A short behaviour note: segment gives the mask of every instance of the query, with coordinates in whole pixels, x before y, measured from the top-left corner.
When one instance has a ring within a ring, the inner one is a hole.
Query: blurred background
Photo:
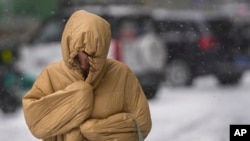
[[[37,77],[45,66],[53,62],[61,59],[61,53],[60,42],[63,29],[70,15],[76,10],[83,9],[97,14],[105,19],[110,23],[112,31],[112,38],[108,57],[126,63],[135,73],[141,84],[149,103],[152,115],[153,127],[147,141],[159,141],[168,140],[177,141],[188,140],[229,141],[229,124],[250,124],[250,97],[249,93],[250,89],[250,1],[246,0],[124,0],[117,1],[113,0],[47,0],[39,1],[17,0],[0,0],[0,125],[0,140],[23,140],[27,141],[36,140],[30,133],[25,124],[22,111],[21,98],[31,87]]]

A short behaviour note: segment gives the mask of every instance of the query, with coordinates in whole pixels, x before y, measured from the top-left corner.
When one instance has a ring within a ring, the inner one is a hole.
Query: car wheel
[[[1,107],[3,112],[7,114],[8,113],[14,113],[16,111],[17,107],[16,105],[7,105],[2,107]]]
[[[192,80],[193,80],[191,71],[190,67],[186,61],[182,60],[172,60],[171,63],[170,61],[166,67],[166,75],[165,73],[166,79],[166,83],[172,86],[188,86],[192,85]]]
[[[218,81],[219,79],[220,84],[225,85],[238,84],[242,76],[242,73],[238,73],[234,74],[218,74],[217,77]]]
[[[19,102],[16,96],[11,95],[10,93],[6,91],[2,91],[1,95],[0,106],[0,107],[4,113],[11,113],[15,112],[19,105]]]
[[[158,88],[162,81],[162,76],[161,74],[151,73],[146,73],[146,74],[138,76],[139,81],[146,97],[148,99],[152,99],[156,96]]]
[[[157,90],[158,88],[150,86],[146,86],[148,87],[144,87],[143,90],[145,95],[147,99],[152,99],[156,96]]]

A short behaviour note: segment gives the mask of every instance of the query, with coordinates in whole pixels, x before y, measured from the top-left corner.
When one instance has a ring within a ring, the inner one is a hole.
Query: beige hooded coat
[[[109,24],[103,19],[96,15],[90,13],[83,10],[79,10],[72,14],[65,27],[62,37],[61,43],[63,60],[49,65],[43,70],[35,82],[32,88],[27,92],[23,98],[23,109],[26,122],[31,132],[36,137],[48,141],[115,141],[138,141],[136,124],[129,113],[135,114],[144,138],[147,136],[151,129],[151,118],[148,104],[140,85],[136,77],[126,65],[115,60],[107,59],[107,56],[110,43],[111,33]],[[88,77],[85,79],[81,74],[78,63],[74,59],[79,50],[88,53],[91,67]]]

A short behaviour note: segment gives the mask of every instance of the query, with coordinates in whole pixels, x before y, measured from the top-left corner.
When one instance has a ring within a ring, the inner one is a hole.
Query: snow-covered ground
[[[237,86],[223,87],[218,85],[216,79],[211,76],[207,77],[202,77],[196,80],[194,88],[179,88],[177,89],[164,87],[160,89],[158,97],[154,100],[150,101],[150,105],[153,122],[153,127],[151,133],[147,139],[147,141],[221,141],[229,141],[229,124],[250,124],[250,73],[245,74],[241,84]]]
[[[184,141],[188,140],[197,141],[229,141],[229,124],[250,124],[250,71],[244,77],[241,84],[237,86],[223,87],[218,85],[216,79],[211,76],[201,77],[195,81],[194,87],[188,88],[174,88],[163,86],[159,89],[158,96],[154,99],[149,101],[153,123],[152,129],[146,141]],[[15,113],[6,115],[0,112],[0,141],[35,141],[38,140],[34,138],[28,130],[24,120],[22,111],[21,109]]]

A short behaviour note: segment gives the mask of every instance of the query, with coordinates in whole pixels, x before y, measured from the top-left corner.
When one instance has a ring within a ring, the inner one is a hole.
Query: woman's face
[[[88,75],[90,67],[88,56],[86,53],[80,51],[77,56],[77,59],[80,65],[80,67],[82,70],[84,77],[86,78]]]

